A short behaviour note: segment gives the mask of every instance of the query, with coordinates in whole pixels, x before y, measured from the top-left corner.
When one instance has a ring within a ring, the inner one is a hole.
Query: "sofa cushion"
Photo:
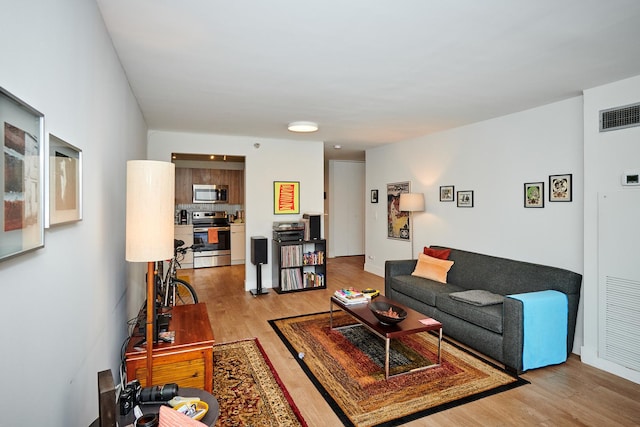
[[[478,306],[456,300],[452,298],[447,294],[438,294],[436,297],[436,307],[440,310],[454,316],[469,322],[483,328],[497,333],[502,334],[503,330],[503,305],[499,304],[484,306]]]
[[[411,275],[433,280],[438,282],[445,283],[447,282],[447,274],[453,264],[453,261],[439,259],[423,254],[419,254],[417,264]]]
[[[444,260],[448,260],[451,252],[451,249],[435,249],[427,247],[424,247],[423,252],[426,255],[436,258],[442,259]]]
[[[450,297],[456,300],[479,306],[484,306],[498,304],[503,304],[504,296],[492,293],[488,291],[484,290],[472,289],[474,290],[470,290],[461,292],[455,292],[450,294]]]
[[[436,306],[436,295],[443,293],[447,295],[452,292],[456,292],[465,290],[458,286],[450,284],[445,284],[431,280],[411,275],[394,276],[391,280],[391,288],[394,292],[398,292],[431,306]]]

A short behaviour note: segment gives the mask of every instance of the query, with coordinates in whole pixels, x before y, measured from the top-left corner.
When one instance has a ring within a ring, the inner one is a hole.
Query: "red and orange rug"
[[[502,369],[449,342],[442,341],[442,366],[410,373],[385,380],[383,372],[384,342],[362,326],[330,330],[328,312],[274,320],[269,322],[306,373],[345,425],[358,427],[399,425],[439,411],[528,383],[524,380],[507,373]],[[392,373],[411,370],[437,360],[437,337],[429,333],[419,333],[392,341],[390,360]],[[343,312],[334,313],[334,326],[346,326],[355,322],[351,317]]]
[[[218,401],[220,408],[220,414],[216,423],[216,427],[226,427],[230,426],[239,427],[260,426],[283,427],[306,427],[307,425],[257,339],[248,339],[235,342],[218,344],[214,345],[214,375],[213,394]]]

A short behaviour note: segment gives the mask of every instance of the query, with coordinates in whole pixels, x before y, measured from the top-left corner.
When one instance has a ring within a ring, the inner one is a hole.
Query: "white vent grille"
[[[631,105],[604,110],[600,111],[600,132],[620,129],[637,126],[640,126],[640,103]]]
[[[637,303],[640,299],[640,283],[632,280],[607,276],[606,281],[606,324],[605,343],[606,359],[613,361],[633,370],[640,371],[640,310],[638,310]]]

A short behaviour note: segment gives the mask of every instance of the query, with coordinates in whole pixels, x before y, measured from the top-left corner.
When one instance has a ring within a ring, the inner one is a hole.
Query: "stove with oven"
[[[194,238],[194,245],[201,246],[193,251],[194,262],[194,268],[199,268],[231,265],[231,236],[230,225],[228,221],[226,212],[193,212],[192,219]]]

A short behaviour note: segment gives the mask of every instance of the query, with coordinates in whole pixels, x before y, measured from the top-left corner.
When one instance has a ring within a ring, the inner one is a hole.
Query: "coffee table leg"
[[[442,328],[440,328],[439,331],[438,351],[438,364],[441,365],[441,345],[443,334]]]
[[[388,380],[389,378],[389,363],[390,343],[390,339],[386,337],[385,342],[385,379]]]
[[[330,329],[333,329],[333,300],[330,299]]]

